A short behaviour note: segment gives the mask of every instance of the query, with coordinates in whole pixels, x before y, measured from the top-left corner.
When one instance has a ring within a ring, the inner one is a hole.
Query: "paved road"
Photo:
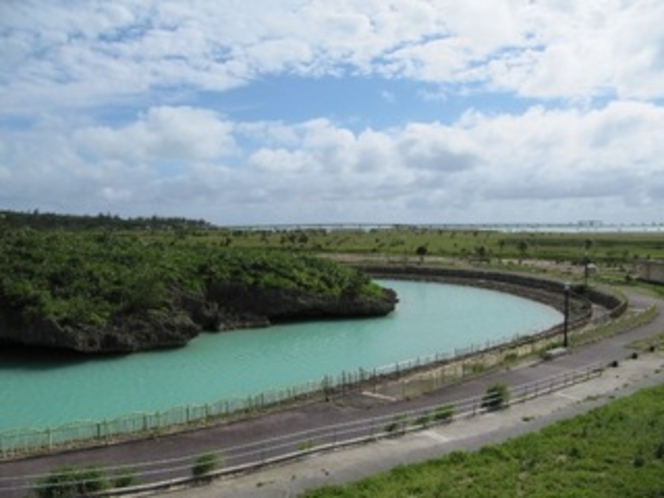
[[[488,386],[500,381],[512,385],[523,384],[595,362],[620,360],[620,367],[603,375],[600,380],[613,382],[601,385],[595,381],[560,392],[553,397],[539,399],[502,412],[452,424],[444,428],[426,431],[399,439],[310,458],[289,465],[267,470],[248,476],[215,482],[209,486],[164,494],[171,497],[266,496],[291,496],[295,493],[330,482],[345,482],[386,469],[398,464],[430,458],[457,448],[476,448],[487,442],[532,429],[560,417],[566,417],[606,399],[606,393],[626,384],[634,386],[663,381],[654,372],[662,359],[657,355],[622,362],[628,355],[626,344],[664,331],[664,312],[651,324],[613,338],[575,350],[570,354],[555,360],[521,368],[496,372],[414,400],[391,403],[374,400],[371,408],[353,403],[320,403],[299,407],[244,422],[155,439],[0,464],[0,479],[15,476],[43,474],[63,465],[98,465],[108,467],[181,457],[185,454],[194,455],[266,439],[275,435],[383,415],[483,394]],[[635,294],[630,297],[633,307],[644,308],[653,302],[664,309],[661,302],[640,294]],[[25,496],[25,491],[0,491],[1,496],[11,498]],[[161,480],[178,474],[157,474],[154,479]],[[191,466],[187,464],[178,475],[188,474]],[[591,396],[605,397],[592,401],[579,402]],[[32,480],[28,479],[23,483],[28,486]],[[523,424],[524,417],[532,421]],[[532,412],[520,412],[526,408]]]
[[[509,438],[539,429],[551,423],[578,415],[620,396],[628,395],[639,389],[664,383],[664,355],[657,354],[623,362],[618,369],[607,371],[603,376],[527,402],[512,406],[507,410],[487,414],[454,422],[449,425],[410,434],[397,439],[384,440],[367,445],[320,455],[242,476],[214,482],[208,486],[165,492],[159,495],[165,498],[279,498],[296,496],[305,491],[331,484],[343,484],[387,470],[399,465],[421,462],[444,455],[455,450],[476,450],[487,444],[502,442]]]

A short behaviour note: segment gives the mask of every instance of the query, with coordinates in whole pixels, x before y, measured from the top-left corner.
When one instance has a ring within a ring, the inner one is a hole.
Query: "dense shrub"
[[[204,294],[211,282],[229,282],[264,288],[295,288],[307,292],[336,296],[379,295],[382,290],[364,274],[346,266],[314,256],[277,250],[235,249],[199,244],[167,244],[165,240],[118,232],[99,233],[95,232],[37,231],[25,229],[0,232],[0,313],[20,323],[41,318],[53,319],[65,326],[89,325],[100,326],[119,316],[148,314],[151,310],[168,311],[174,307],[177,294],[174,290]]]
[[[192,467],[192,476],[198,480],[207,480],[210,474],[220,466],[220,458],[215,454],[210,453],[199,456],[195,461]]]
[[[502,383],[498,383],[488,388],[484,396],[483,397],[481,406],[489,411],[498,410],[507,406],[509,402],[509,391],[508,386]]]
[[[109,488],[109,485],[106,474],[101,468],[95,467],[77,468],[73,467],[64,467],[56,470],[43,480],[37,483],[34,492],[40,498],[70,498],[84,496]]]
[[[454,405],[449,404],[440,406],[434,410],[433,415],[434,420],[439,421],[447,421],[451,420],[454,415],[455,411]]]

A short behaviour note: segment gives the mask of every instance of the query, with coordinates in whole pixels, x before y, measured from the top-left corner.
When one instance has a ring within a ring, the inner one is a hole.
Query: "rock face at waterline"
[[[210,288],[206,296],[173,290],[175,305],[166,310],[147,310],[143,313],[121,314],[110,319],[101,326],[56,319],[52,317],[38,317],[30,321],[13,321],[0,314],[0,341],[25,345],[65,349],[88,353],[106,353],[129,352],[182,346],[204,331],[209,332],[268,326],[274,323],[318,319],[369,317],[386,315],[393,311],[397,302],[396,294],[391,289],[382,289],[381,294],[376,296],[356,295],[327,295],[286,288],[259,288],[237,283],[218,282]]]

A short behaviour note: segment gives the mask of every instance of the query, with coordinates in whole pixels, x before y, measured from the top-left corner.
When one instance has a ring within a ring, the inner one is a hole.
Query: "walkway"
[[[399,464],[423,460],[460,448],[471,449],[519,433],[536,429],[559,418],[568,417],[606,401],[615,394],[624,394],[635,388],[664,381],[662,359],[659,354],[643,355],[636,360],[624,361],[630,352],[625,348],[629,343],[664,331],[664,308],[662,302],[640,294],[630,296],[633,307],[644,308],[653,303],[660,307],[660,315],[651,324],[618,336],[575,350],[570,354],[551,361],[515,369],[496,372],[410,401],[396,402],[365,398],[371,406],[353,403],[319,403],[298,407],[252,420],[161,438],[0,464],[0,479],[4,477],[44,474],[64,465],[110,467],[201,454],[254,441],[259,441],[281,434],[403,411],[483,394],[489,386],[501,381],[511,385],[523,384],[599,361],[607,364],[617,359],[621,366],[606,371],[602,377],[500,412],[481,416],[396,439],[313,457],[246,476],[216,481],[209,486],[166,493],[162,496],[180,497],[257,496],[264,497],[291,496],[303,490],[334,482],[347,482]],[[177,474],[155,476],[159,480],[188,474],[191,469],[188,465]],[[25,490],[0,493],[8,498],[25,496]]]

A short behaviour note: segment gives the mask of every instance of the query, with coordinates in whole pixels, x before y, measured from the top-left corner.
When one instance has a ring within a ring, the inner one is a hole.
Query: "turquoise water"
[[[562,321],[562,315],[551,308],[514,296],[481,289],[448,285],[399,281],[380,282],[396,290],[400,299],[397,311],[386,317],[374,319],[315,322],[274,326],[270,328],[202,335],[184,348],[100,359],[87,359],[76,356],[58,360],[8,352],[0,352],[0,430],[18,427],[39,427],[60,425],[75,420],[103,420],[135,412],[152,412],[186,404],[197,404],[256,394],[269,390],[283,388],[361,368],[368,370],[397,362],[439,353],[452,353],[454,349],[520,334],[537,332]]]

